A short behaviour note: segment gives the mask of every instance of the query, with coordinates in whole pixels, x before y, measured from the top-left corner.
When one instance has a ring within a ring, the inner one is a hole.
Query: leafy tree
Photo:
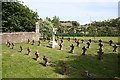
[[[48,17],[46,17],[46,21],[47,20],[51,22],[52,20]]]
[[[45,20],[41,22],[41,27],[40,27],[42,31],[41,32],[44,38],[45,37],[51,37],[52,33],[53,23],[50,22],[48,18],[45,19]]]
[[[107,36],[114,35],[119,35],[120,26],[119,28],[120,24],[120,17],[119,17],[115,19],[106,20],[102,21],[94,21],[91,25],[96,27],[98,29],[98,33],[96,34],[103,35],[107,35],[105,36],[109,35]],[[91,33],[90,29],[89,32]]]
[[[87,28],[87,33],[88,31],[89,35],[92,35],[96,34],[97,36],[97,31],[96,33],[97,28],[94,26],[90,26]]]
[[[80,24],[76,21],[72,21],[72,25],[75,26],[80,26]]]
[[[59,27],[60,23],[59,18],[60,17],[54,16],[52,22],[54,27],[57,27],[55,28]]]
[[[87,30],[87,28],[86,27],[81,27],[81,33],[82,31],[85,37]]]
[[[59,34],[63,32],[63,30],[60,26],[60,21],[59,17],[55,16],[54,16],[51,22],[53,23],[53,27],[57,28],[57,33]]]
[[[18,2],[3,2],[2,5],[2,29],[3,27],[2,31],[5,32],[15,32],[26,31],[30,32],[28,31],[34,31],[35,27],[35,23],[38,19],[38,17],[37,12],[35,12],[31,10],[26,6],[25,6],[22,4]]]
[[[115,33],[113,29],[111,28],[113,27],[105,26],[103,27],[99,27],[97,31],[97,34],[100,36],[106,36],[115,35]]]

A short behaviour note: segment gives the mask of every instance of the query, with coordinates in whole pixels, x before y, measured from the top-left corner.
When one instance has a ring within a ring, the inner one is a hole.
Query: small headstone
[[[70,41],[70,37],[69,36],[68,41]]]
[[[27,48],[28,54],[27,54],[28,56],[31,52],[31,49],[29,47]]]
[[[47,37],[48,42],[50,42],[50,37]]]
[[[59,40],[55,39],[56,42]]]
[[[102,60],[103,58],[103,53],[104,53],[102,49],[103,48],[99,48],[99,51],[97,52],[98,54],[98,60]]]
[[[70,53],[74,53],[74,45],[73,44],[69,46],[71,47]]]
[[[82,41],[81,39],[82,43],[84,42],[83,38]]]
[[[35,52],[36,60],[38,60],[39,56],[39,55],[38,51]]]
[[[28,38],[28,43],[30,43],[30,40]]]
[[[76,44],[77,42],[77,46],[78,48],[80,43],[78,39],[77,41]]]
[[[32,44],[33,46],[35,42],[33,41],[35,40],[32,40]]]
[[[99,42],[101,43],[102,41],[100,38]]]
[[[60,47],[59,50],[62,50],[63,44],[61,42],[59,46]]]
[[[65,37],[62,37],[62,41],[64,38]]]
[[[86,55],[85,54],[87,50],[85,46],[84,45],[82,49],[83,51],[82,55]]]
[[[15,45],[16,44],[12,43],[11,49],[13,49]]]
[[[85,43],[87,44],[87,48],[91,47],[90,46],[90,42]]]
[[[76,44],[77,41],[77,38],[74,39]]]
[[[6,45],[8,46],[9,45],[9,41],[7,39]]]
[[[59,40],[62,42],[60,43],[63,43],[63,39]]]
[[[21,45],[20,46],[20,51],[22,54],[23,49]]]
[[[45,36],[43,39],[44,43],[46,40]]]
[[[111,46],[112,46],[113,41],[111,39],[109,42],[110,47]]]
[[[98,45],[99,45],[99,48],[102,48],[103,46],[104,45],[100,42]]]
[[[91,44],[92,40],[91,39],[88,40]]]
[[[116,52],[117,46],[115,43],[113,47],[113,49],[114,47],[113,52]]]
[[[40,42],[41,43],[39,39],[38,44],[38,46],[40,46]]]
[[[43,59],[45,63],[43,64],[46,66],[48,66],[49,65],[48,60],[49,59],[45,56],[44,55]]]
[[[87,71],[86,71],[80,75],[86,80],[93,80],[93,78],[91,74]]]
[[[68,73],[68,67],[67,63],[63,62],[61,65],[62,71],[61,69],[61,74],[64,75]]]
[[[11,44],[8,40],[7,45],[9,48],[11,45]]]

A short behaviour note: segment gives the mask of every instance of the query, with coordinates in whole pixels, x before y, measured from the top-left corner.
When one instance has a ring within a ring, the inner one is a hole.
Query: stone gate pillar
[[[38,33],[39,33],[39,22],[34,23],[36,24],[35,32]]]

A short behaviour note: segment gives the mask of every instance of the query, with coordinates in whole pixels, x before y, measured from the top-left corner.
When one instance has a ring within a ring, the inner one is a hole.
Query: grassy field
[[[47,47],[46,46],[48,45],[48,41],[41,41],[41,46],[37,46],[38,43],[36,41],[35,45],[33,45],[25,43],[18,43],[15,45],[15,49],[11,49],[9,48],[4,44],[2,44],[2,77],[5,78],[80,78],[82,73],[86,70],[87,70],[96,78],[112,78],[116,76],[119,76],[118,67],[118,63],[117,52],[112,53],[113,48],[107,44],[105,42],[103,47],[104,49],[103,61],[101,61],[97,60],[97,49],[99,48],[98,43],[96,43],[92,42],[90,47],[87,51],[87,55],[85,56],[83,56],[81,55],[82,51],[82,46],[85,45],[86,47],[86,42],[84,43],[80,43],[80,47],[76,47],[76,44],[73,40],[71,41],[64,40],[63,49],[64,50],[59,50],[59,47],[54,48],[54,49]],[[66,75],[62,75],[59,73],[61,69],[60,64],[60,63],[64,61],[69,65],[69,73]],[[43,61],[42,59],[44,55],[48,57],[50,62],[52,63],[52,66],[45,67],[39,63],[43,63]],[[74,54],[68,53],[68,52],[70,49],[69,45],[73,43],[75,45],[75,49]],[[36,50],[38,50],[40,57],[38,61],[33,60],[32,58],[36,58],[34,54]],[[32,51],[30,55],[26,55],[28,46],[30,47]],[[19,46],[22,45],[24,49],[24,52],[22,53],[19,52],[20,49]],[[117,42],[117,38],[113,38],[114,40],[112,41]],[[107,38],[109,39],[104,39],[107,41],[112,38]],[[87,37],[86,39],[88,39]]]

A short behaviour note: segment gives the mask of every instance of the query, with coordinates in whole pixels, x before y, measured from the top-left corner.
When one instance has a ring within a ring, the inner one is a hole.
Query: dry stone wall
[[[11,33],[0,33],[0,43],[6,43],[7,41],[7,40],[11,42],[17,43],[26,42],[27,42],[29,38],[31,42],[33,40],[38,41],[40,37],[40,33],[32,32],[13,32]]]

